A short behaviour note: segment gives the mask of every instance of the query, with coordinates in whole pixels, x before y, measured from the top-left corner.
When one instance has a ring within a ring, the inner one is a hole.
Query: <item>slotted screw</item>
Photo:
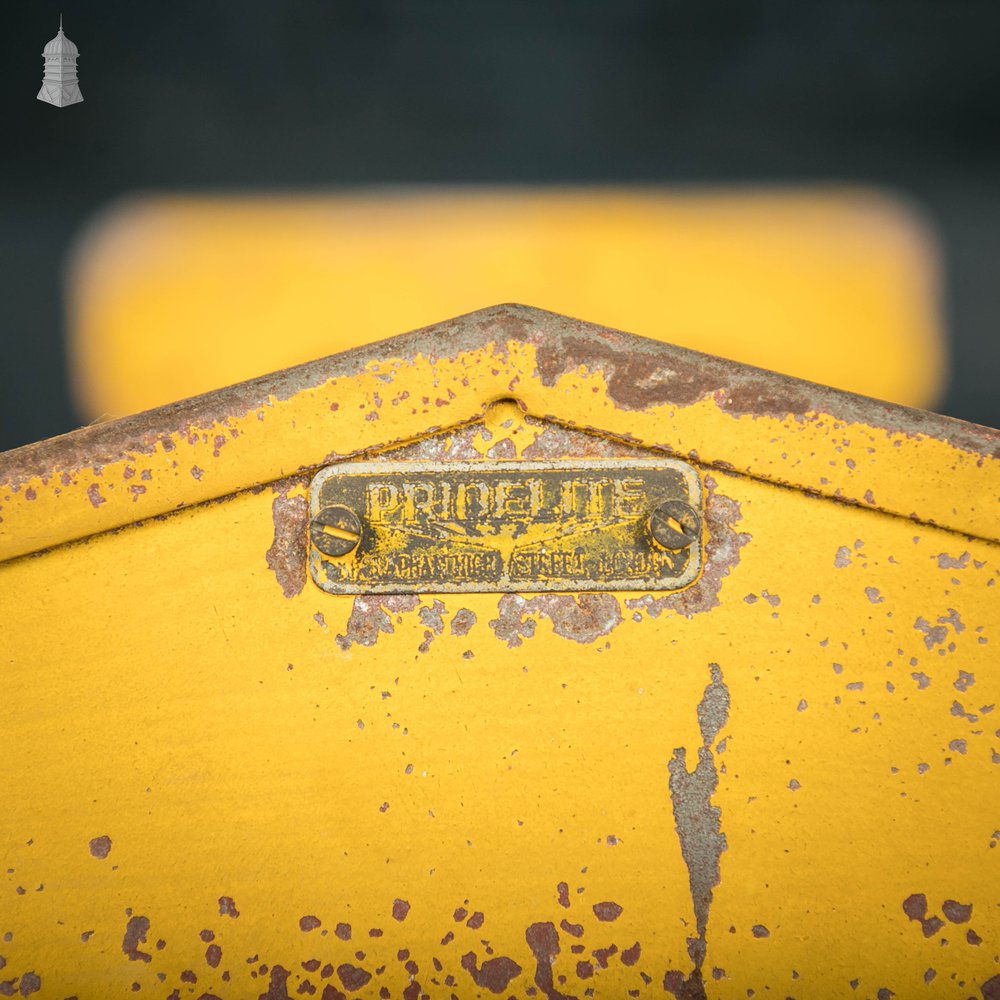
[[[320,552],[332,557],[344,556],[354,550],[360,542],[362,531],[361,521],[353,510],[343,505],[332,505],[321,510],[312,521],[310,527],[310,535],[312,543]]]
[[[670,500],[660,504],[651,511],[648,520],[649,532],[655,544],[664,549],[676,551],[689,547],[700,535],[701,519],[698,513],[688,505],[680,501]]]

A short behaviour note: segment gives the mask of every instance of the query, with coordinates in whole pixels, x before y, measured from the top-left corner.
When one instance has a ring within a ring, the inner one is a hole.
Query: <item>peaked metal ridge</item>
[[[682,457],[703,467],[740,474],[996,541],[1000,487],[1000,432],[944,416],[883,402],[522,305],[504,304],[175,403],[0,454],[0,559],[28,553],[315,469],[350,456],[376,451],[481,417],[486,406],[500,397],[516,397],[531,415]]]

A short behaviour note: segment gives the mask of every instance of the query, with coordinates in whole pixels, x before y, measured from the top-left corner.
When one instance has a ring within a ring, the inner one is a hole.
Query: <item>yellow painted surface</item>
[[[787,997],[985,997],[1000,984],[1000,818],[996,809],[1000,748],[997,462],[971,446],[990,432],[949,424],[954,441],[936,435],[933,417],[879,409],[815,394],[816,410],[781,416],[779,399],[807,389],[773,381],[756,414],[726,407],[748,384],[716,371],[718,387],[637,408],[621,366],[645,359],[643,342],[588,329],[590,364],[546,360],[564,321],[518,308],[487,311],[444,328],[433,357],[405,338],[379,348],[381,361],[321,368],[143,418],[137,428],[101,428],[1,458],[0,705],[5,777],[0,835],[0,990],[54,998],[148,994],[196,998],[564,996]],[[390,461],[399,441],[401,458],[459,455],[476,460],[668,453],[693,463],[705,489],[705,567],[698,582],[676,594],[332,596],[307,579],[304,510],[314,469],[362,450]],[[659,352],[645,380],[691,359]],[[64,466],[28,474],[48,448],[59,448]],[[481,340],[451,343],[471,324]]]
[[[946,382],[947,360],[938,302],[939,266],[933,231],[904,203],[883,192],[846,188],[691,191],[555,188],[551,189],[382,190],[322,196],[250,197],[146,197],[125,202],[99,217],[81,241],[71,270],[69,321],[75,390],[86,418],[131,413],[372,341],[492,302],[519,301],[905,405],[932,407]]]
[[[998,970],[997,767],[997,630],[997,546],[734,476],[719,476],[716,490],[740,504],[735,529],[749,537],[711,612],[649,614],[635,595],[619,595],[622,623],[590,644],[560,637],[536,610],[536,632],[513,648],[497,637],[498,595],[447,595],[435,635],[433,595],[389,616],[374,646],[345,645],[352,600],[323,594],[310,583],[287,599],[267,564],[276,491],[268,488],[0,566],[5,767],[2,916],[4,975],[39,974],[45,997],[181,990],[232,997],[263,994],[272,973],[252,978],[261,965],[289,970],[289,995],[303,982],[344,984],[324,966],[361,968],[397,997],[411,981],[399,951],[407,948],[423,993],[479,996],[461,956],[507,956],[523,970],[502,995],[524,996],[537,968],[524,932],[538,922],[581,924],[579,940],[563,930],[554,969],[568,995],[661,994],[665,972],[691,970],[684,939],[695,936],[691,897],[671,810],[667,763],[680,746],[692,770],[700,740],[696,710],[716,662],[732,699],[729,718],[713,747],[725,849],[708,927],[707,992],[713,998],[745,997],[747,988],[803,996],[846,995],[854,978],[863,997],[885,986],[900,996],[964,997]],[[949,899],[972,906],[971,918],[926,938],[901,905],[917,892],[927,896],[930,917]],[[129,913],[150,920],[143,961],[122,953]],[[477,617],[466,636],[453,635],[450,625],[462,607]],[[613,922],[598,921],[592,906],[610,900],[623,908]],[[206,962],[206,929],[223,952],[216,969]],[[101,835],[112,839],[106,859],[93,858],[88,844]],[[453,918],[459,908],[484,915],[479,930]],[[619,950],[602,970],[592,951],[615,944]],[[220,916],[219,897],[232,897],[240,917]],[[638,941],[641,955],[632,967],[619,960]],[[397,898],[410,904],[405,920],[392,919]],[[312,915],[322,926],[303,932],[299,920]],[[559,905],[559,882],[567,882],[569,908]]]

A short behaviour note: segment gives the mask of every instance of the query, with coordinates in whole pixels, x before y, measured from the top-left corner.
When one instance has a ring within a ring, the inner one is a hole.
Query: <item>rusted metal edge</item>
[[[515,347],[533,348],[534,372],[519,371],[509,385],[482,379],[473,391],[479,398],[423,419],[418,429],[413,421],[396,437],[391,426],[362,448],[334,451],[327,458],[366,451],[471,419],[476,409],[503,394],[519,395],[528,381],[551,391],[562,377],[583,371],[602,374],[608,399],[618,411],[639,413],[661,406],[683,409],[708,399],[729,416],[771,417],[804,425],[815,414],[897,435],[935,440],[974,459],[978,466],[1000,460],[1000,431],[951,418],[869,398],[522,305],[504,303],[418,330],[108,423],[96,425],[0,454],[0,488],[18,493],[26,483],[127,461],[174,448],[174,440],[219,428],[314,389],[370,374],[384,362],[423,359],[434,366],[480,352],[503,362]],[[241,475],[230,471],[226,480],[213,485],[189,482],[169,504],[140,497],[141,502],[93,522],[93,511],[85,501],[46,535],[0,544],[0,558],[35,551],[273,480],[323,464],[322,456],[292,454]],[[836,489],[796,480],[793,469],[774,476],[754,468],[753,456],[727,453],[725,442],[714,442],[717,454],[703,463],[850,502],[860,501]],[[890,502],[877,508],[980,537],[997,538],[942,510],[926,516]],[[557,421],[564,419],[555,393],[549,393],[542,405],[531,412]],[[622,432],[569,420],[571,425],[619,437]],[[635,440],[636,445],[671,449],[672,441]]]
[[[511,303],[485,308],[433,325],[173,403],[0,453],[0,483],[13,483],[44,474],[52,468],[110,462],[127,453],[149,452],[162,437],[190,428],[208,428],[228,418],[242,416],[275,399],[282,400],[332,379],[362,373],[373,360],[422,355],[432,360],[496,343],[499,334],[538,346],[540,378],[547,385],[581,365],[612,364],[615,369],[608,380],[610,396],[624,409],[639,410],[664,402],[685,405],[723,390],[727,394],[719,406],[731,413],[782,416],[822,412],[849,422],[863,422],[873,427],[936,438],[962,450],[1000,460],[1000,431],[935,413],[881,401],[528,306]]]

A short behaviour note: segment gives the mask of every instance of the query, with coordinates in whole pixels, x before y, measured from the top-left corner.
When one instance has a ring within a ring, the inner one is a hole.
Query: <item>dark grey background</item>
[[[946,321],[952,336],[952,380],[942,411],[983,424],[1000,425],[1000,394],[996,393],[1000,294],[1000,7],[996,0],[606,0],[221,0],[210,4],[45,0],[3,7],[0,60],[0,389],[0,450],[65,431],[78,424],[66,391],[60,270],[71,236],[94,209],[123,192],[146,189],[300,188],[415,181],[738,182],[855,181],[888,186],[922,206],[944,239],[947,271]],[[41,81],[41,48],[54,34],[62,10],[67,34],[79,47],[83,104],[61,111],[34,100]]]

